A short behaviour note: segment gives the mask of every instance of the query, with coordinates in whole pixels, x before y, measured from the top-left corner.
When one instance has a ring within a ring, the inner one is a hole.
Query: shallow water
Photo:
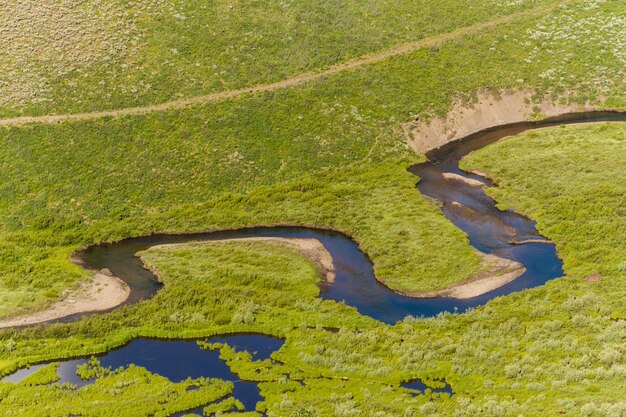
[[[454,396],[453,391],[450,385],[444,382],[444,388],[433,388],[429,387],[422,382],[418,379],[412,381],[401,384],[402,387],[416,391],[422,394],[424,394],[428,388],[432,393],[437,394],[447,394],[450,396]],[[419,394],[416,393],[414,396]]]
[[[336,278],[333,284],[322,283],[320,296],[324,299],[343,301],[347,304],[356,308],[362,314],[367,315],[385,323],[392,324],[408,316],[432,316],[446,311],[451,312],[464,311],[468,308],[479,306],[496,296],[539,285],[562,274],[561,264],[558,259],[553,245],[534,243],[522,245],[512,245],[504,250],[497,251],[498,255],[513,259],[525,264],[527,271],[516,280],[494,291],[474,298],[463,300],[442,297],[429,299],[416,299],[393,292],[376,280],[371,263],[355,242],[342,234],[330,231],[293,227],[247,229],[231,232],[220,232],[187,236],[154,235],[147,238],[131,239],[112,245],[94,247],[92,251],[85,253],[85,260],[89,266],[95,269],[106,268],[129,284],[135,297],[130,303],[152,296],[160,287],[151,273],[144,268],[140,259],[133,256],[136,252],[157,244],[211,240],[240,237],[272,236],[290,238],[315,238],[321,241],[333,257],[336,271]]]
[[[143,367],[151,373],[165,377],[175,383],[191,378],[216,378],[234,382],[234,387],[232,395],[243,403],[247,412],[255,409],[257,402],[263,401],[256,383],[242,380],[219,358],[219,351],[210,351],[201,349],[195,340],[162,340],[141,338],[133,340],[129,344],[97,357],[103,367],[114,369],[132,364]],[[246,351],[252,354],[254,360],[270,359],[271,354],[282,347],[284,340],[262,335],[243,334],[209,338],[208,343],[225,343],[237,351]],[[87,363],[89,358],[81,358],[59,362],[58,373],[60,377],[59,383],[69,383],[81,387],[92,384],[95,380],[82,380],[76,373],[76,367]],[[41,364],[26,368],[6,377],[1,381],[18,383],[46,365]]]

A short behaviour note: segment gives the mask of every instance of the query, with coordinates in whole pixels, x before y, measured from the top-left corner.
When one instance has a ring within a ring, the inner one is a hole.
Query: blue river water
[[[140,338],[132,341],[124,346],[97,357],[103,367],[115,369],[133,364],[144,368],[150,372],[167,378],[176,384],[189,378],[195,379],[202,377],[226,380],[234,383],[233,396],[244,404],[246,411],[255,411],[256,404],[263,400],[255,382],[242,380],[219,358],[219,351],[202,350],[195,340],[161,340]],[[271,354],[282,347],[284,340],[263,335],[249,334],[239,334],[226,336],[208,338],[209,343],[224,343],[238,351],[246,351],[252,354],[253,360],[271,359]],[[59,383],[68,383],[81,387],[92,384],[95,380],[83,380],[76,374],[76,368],[88,362],[89,358],[80,358],[60,362],[57,371],[60,377]],[[18,383],[47,364],[39,364],[18,371],[4,378],[2,382],[11,382]],[[201,415],[201,408],[194,411]],[[181,415],[191,413],[187,411]]]
[[[93,246],[78,254],[84,267],[96,270],[106,268],[129,285],[131,292],[128,305],[152,297],[162,286],[134,254],[155,245],[251,237],[313,238],[320,240],[333,257],[336,275],[334,284],[322,282],[320,297],[354,306],[360,313],[388,324],[394,324],[407,316],[428,317],[444,312],[462,313],[471,308],[483,305],[493,298],[541,285],[563,274],[562,265],[554,244],[546,240],[538,233],[532,220],[510,210],[500,211],[493,200],[485,194],[484,189],[444,175],[450,173],[494,185],[488,180],[475,173],[465,173],[459,167],[459,160],[470,152],[502,138],[531,129],[562,124],[607,121],[626,121],[625,113],[598,112],[567,115],[538,122],[525,122],[489,129],[435,150],[428,154],[429,161],[409,168],[420,179],[418,186],[421,193],[437,201],[444,215],[467,234],[470,244],[479,251],[523,263],[527,271],[512,282],[474,298],[460,299],[442,297],[427,299],[412,298],[393,292],[376,280],[371,262],[351,238],[338,232],[300,227],[266,227],[227,231],[176,235],[158,234]],[[112,351],[99,358],[103,366],[119,367],[134,364],[176,382],[189,378],[212,377],[233,381],[235,385],[234,396],[241,401],[249,412],[262,399],[255,383],[241,380],[219,359],[219,353],[200,350],[195,341],[178,341],[138,339],[121,348]],[[256,352],[254,359],[266,359],[283,345],[283,340],[261,335],[237,335],[210,339],[224,342],[239,350]],[[86,362],[86,358],[61,362],[59,369],[61,381],[83,386],[93,381],[81,381],[75,373],[76,366]],[[18,382],[43,365],[36,365],[5,377],[4,381]],[[419,379],[402,385],[417,392],[422,392],[427,388]],[[452,388],[446,384],[444,388],[432,391],[452,394]],[[73,321],[83,317],[77,314],[57,321]]]

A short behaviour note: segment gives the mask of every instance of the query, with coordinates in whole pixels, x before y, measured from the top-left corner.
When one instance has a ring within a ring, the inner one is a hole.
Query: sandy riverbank
[[[39,324],[81,313],[91,313],[108,310],[124,303],[130,295],[130,289],[123,281],[113,275],[106,269],[95,274],[91,280],[85,283],[75,290],[68,292],[63,299],[44,310],[21,316],[0,320],[0,328],[5,328]],[[251,238],[228,239],[223,241],[261,241],[281,244],[296,248],[301,254],[311,260],[328,282],[333,283],[336,276],[332,257],[320,241],[316,239],[296,239],[265,237]],[[188,245],[188,243],[154,246],[154,248]]]
[[[255,241],[274,243],[285,245],[296,248],[301,254],[313,262],[317,266],[320,273],[329,283],[333,283],[335,279],[335,271],[332,256],[319,240],[312,238],[291,238],[269,237],[252,237],[248,238],[236,238],[219,240],[215,240],[203,242],[194,242],[191,244],[208,244],[218,242]],[[158,245],[151,248],[162,248],[182,246],[186,246],[191,243],[177,243],[175,244]]]
[[[479,253],[483,261],[483,270],[479,273],[467,280],[456,284],[451,285],[441,290],[421,292],[409,292],[404,294],[413,297],[420,298],[453,297],[451,298],[465,299],[475,297],[484,294],[500,287],[514,280],[524,273],[526,269],[522,264],[503,258],[494,255]]]
[[[104,311],[118,306],[126,301],[130,293],[128,286],[118,278],[111,275],[109,271],[104,270],[95,274],[90,282],[84,284],[76,290],[69,292],[64,298],[47,309],[39,312],[0,321],[0,328],[14,327],[42,323],[76,314]],[[418,298],[452,297],[461,299],[471,298],[491,291],[514,280],[526,271],[524,266],[519,263],[493,255],[485,254],[479,254],[484,262],[482,272],[463,282],[455,284],[438,291],[418,292],[408,292],[404,295]],[[331,255],[319,240],[311,238],[252,237],[248,238],[238,238],[201,242],[195,242],[190,244],[208,244],[218,242],[254,241],[275,243],[292,247],[296,249],[316,265],[320,273],[329,283],[333,283],[335,279],[335,269]],[[191,243],[180,243],[154,246],[151,248],[159,248],[185,246]]]
[[[471,186],[482,187],[486,186],[486,184],[478,180],[466,177],[463,176],[458,174],[452,173],[443,173],[443,177],[446,179],[450,180],[459,181]]]
[[[102,271],[95,274],[91,280],[82,284],[78,289],[67,292],[63,299],[44,310],[30,314],[2,320],[0,320],[0,328],[4,328],[31,325],[50,321],[76,314],[103,311],[116,307],[125,302],[130,294],[130,290],[128,286],[118,278],[113,276],[107,271]]]

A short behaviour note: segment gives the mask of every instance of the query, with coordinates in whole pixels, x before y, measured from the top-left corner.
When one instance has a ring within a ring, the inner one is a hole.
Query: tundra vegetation
[[[303,224],[338,229],[354,237],[373,260],[377,277],[395,289],[435,290],[468,277],[480,266],[465,237],[413,188],[417,180],[405,167],[424,158],[409,151],[400,124],[445,113],[456,99],[470,103],[478,90],[520,89],[559,100],[625,107],[626,24],[621,0],[537,1],[338,2],[334,11],[318,2],[244,2],[148,1],[68,2],[44,2],[28,7],[16,1],[0,6],[6,43],[0,63],[0,114],[8,116],[90,111],[140,105],[280,80],[304,71],[317,70],[369,53],[510,14],[511,21],[455,39],[286,89],[132,117],[0,129],[0,317],[45,308],[88,275],[68,259],[80,246],[158,231],[184,232],[280,223]],[[463,163],[489,173],[502,187],[490,191],[499,201],[535,218],[542,233],[557,242],[567,276],[536,289],[497,299],[467,314],[407,319],[394,326],[383,325],[342,304],[319,300],[315,268],[292,250],[261,242],[217,243],[147,251],[143,257],[161,276],[166,285],[154,299],[78,322],[0,331],[0,374],[30,364],[104,352],[140,336],[202,338],[221,333],[251,331],[286,337],[286,343],[271,361],[254,361],[250,356],[221,345],[222,356],[241,377],[259,382],[265,400],[258,410],[271,416],[526,415],[626,416],[624,347],[626,307],[624,232],[624,127],[606,125],[552,129],[519,136],[482,150]],[[207,414],[236,409],[229,382],[211,380],[172,383],[137,367],[103,373],[94,386],[78,388],[56,384],[52,364],[20,384],[0,383],[0,415],[77,415],[164,416],[210,403]],[[418,377],[436,388],[442,379],[452,385],[456,395],[412,392],[399,384]],[[44,33],[61,33],[48,52]],[[602,281],[589,283],[583,278],[598,271]],[[554,5],[533,15],[529,9]]]
[[[456,97],[470,101],[475,92],[488,87],[497,90],[521,88],[579,102],[604,100],[605,106],[622,107],[626,101],[623,50],[603,46],[606,38],[617,36],[616,44],[624,45],[622,2],[591,0],[558,6],[552,12],[518,19],[438,46],[419,50],[291,88],[139,116],[55,124],[3,128],[0,132],[0,197],[0,317],[40,309],[59,299],[64,288],[77,285],[87,275],[67,260],[73,251],[83,245],[159,231],[183,232],[261,224],[288,223],[333,227],[353,236],[373,260],[377,276],[392,288],[408,290],[436,290],[469,277],[479,268],[479,261],[459,232],[412,190],[416,178],[405,172],[406,164],[421,160],[407,148],[401,123],[447,111]],[[542,33],[548,25],[559,26],[558,37]],[[543,75],[551,69],[550,80]]]
[[[622,416],[626,405],[620,398],[624,388],[626,322],[624,252],[623,180],[623,157],[626,153],[626,127],[614,123],[585,126],[558,127],[524,134],[481,149],[463,162],[466,167],[487,172],[501,185],[489,191],[509,206],[532,213],[544,234],[557,241],[567,275],[540,287],[492,300],[486,305],[464,314],[444,314],[431,318],[408,317],[392,327],[363,316],[349,306],[317,298],[319,277],[314,266],[294,249],[275,243],[235,241],[200,243],[151,249],[139,255],[163,278],[165,286],[152,300],[72,323],[3,331],[0,355],[3,374],[27,364],[107,351],[136,337],[199,338],[230,332],[258,332],[284,337],[287,343],[268,360],[260,361],[224,345],[201,344],[205,348],[220,349],[222,358],[243,379],[258,381],[265,400],[256,411],[278,416],[417,415],[565,415]],[[129,401],[111,407],[119,415],[163,415],[219,400],[208,407],[209,412],[219,405],[231,407],[227,387],[209,379],[205,390],[188,397],[183,388],[198,381],[169,384],[156,376],[132,377],[145,371],[134,367],[100,375],[101,390],[47,384],[55,381],[50,365],[19,384],[0,383],[2,415],[45,415],[27,407],[36,391],[43,401],[51,401],[65,412],[99,415],[87,406],[99,401],[109,404],[107,395],[114,391]],[[401,383],[418,377],[435,389],[445,380],[454,389],[454,396],[426,391],[423,395],[402,387]],[[142,390],[158,380],[165,393],[155,406],[153,397],[145,397]],[[586,282],[585,277],[598,271],[603,278],[597,282]],[[520,150],[533,148],[532,156]]]
[[[377,52],[401,44],[453,31],[459,28],[518,13],[534,7],[559,4],[557,0],[540,0],[471,2],[467,1],[410,2],[402,0],[332,2],[279,0],[257,2],[182,0],[40,1],[16,0],[0,5],[0,16],[3,47],[0,53],[0,114],[45,114],[110,109],[152,103],[276,81],[307,71],[315,71],[365,54]]]

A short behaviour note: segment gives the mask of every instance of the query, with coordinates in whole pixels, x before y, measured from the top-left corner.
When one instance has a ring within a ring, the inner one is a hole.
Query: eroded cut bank
[[[598,110],[597,106],[588,104],[582,105],[556,102],[546,97],[540,102],[535,102],[532,97],[532,93],[525,91],[505,91],[495,95],[489,92],[479,92],[474,103],[470,105],[460,101],[456,102],[450,111],[443,117],[438,117],[425,121],[416,121],[404,124],[403,128],[410,146],[419,153],[424,153],[484,130],[498,126],[534,120],[540,115],[547,118],[578,112],[588,112]]]

